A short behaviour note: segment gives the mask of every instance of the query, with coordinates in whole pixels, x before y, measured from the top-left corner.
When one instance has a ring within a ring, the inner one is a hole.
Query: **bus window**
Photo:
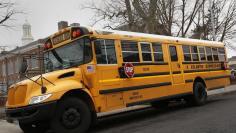
[[[169,48],[171,59],[171,61],[178,61],[178,57],[176,49],[176,46],[170,46]]]
[[[149,43],[140,43],[141,47],[143,61],[152,61],[151,48]]]
[[[197,46],[191,46],[191,50],[192,58],[193,61],[199,61],[198,51]]]
[[[154,57],[154,61],[157,62],[163,62],[164,61],[163,56],[162,45],[158,43],[153,43],[152,45]]]
[[[212,52],[212,51],[211,47],[206,47],[207,60],[209,61],[213,61]]]
[[[184,55],[184,61],[191,61],[191,55],[190,50],[190,46],[184,45],[182,47]]]
[[[137,42],[129,41],[121,41],[122,53],[124,63],[125,62],[140,62],[138,47],[138,46]]]
[[[218,52],[217,53],[217,48],[212,48],[213,55],[214,61],[219,61]]]
[[[92,47],[91,42],[89,38],[85,38],[84,41],[84,62],[87,63],[91,61],[93,56],[92,55]]]
[[[225,50],[224,48],[218,48],[219,57],[219,61],[226,61]]]
[[[98,40],[96,41],[95,42],[95,50],[96,54],[97,64],[117,64],[117,61],[115,47],[114,40]]]
[[[199,51],[200,60],[202,61],[206,61],[205,48],[203,47],[198,47]]]

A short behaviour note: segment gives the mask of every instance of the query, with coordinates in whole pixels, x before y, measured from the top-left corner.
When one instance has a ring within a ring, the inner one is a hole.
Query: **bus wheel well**
[[[199,82],[203,83],[205,87],[207,87],[205,81],[200,77],[196,77],[194,81],[194,84],[198,82]]]
[[[64,99],[70,97],[75,97],[80,99],[84,101],[89,107],[92,112],[96,112],[95,109],[95,107],[92,99],[91,98],[85,91],[79,89],[77,90],[72,90],[67,92],[63,95],[61,99]]]

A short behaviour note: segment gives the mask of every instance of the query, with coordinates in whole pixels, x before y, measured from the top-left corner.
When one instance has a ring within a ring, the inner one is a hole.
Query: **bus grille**
[[[14,88],[10,88],[8,94],[8,104],[11,105],[16,105],[24,103],[25,101],[26,94],[27,90],[27,86],[25,85],[21,85],[19,86]]]

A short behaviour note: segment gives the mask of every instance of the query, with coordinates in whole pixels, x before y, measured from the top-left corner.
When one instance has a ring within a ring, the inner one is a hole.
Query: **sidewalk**
[[[5,108],[4,107],[0,107],[0,119],[3,119],[5,116]]]

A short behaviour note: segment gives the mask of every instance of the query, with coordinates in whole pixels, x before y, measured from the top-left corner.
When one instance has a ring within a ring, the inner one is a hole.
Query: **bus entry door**
[[[173,84],[179,84],[184,83],[184,80],[183,75],[181,70],[181,66],[179,58],[179,54],[176,46],[172,45],[169,45],[169,49],[170,61],[170,65],[172,74]]]

